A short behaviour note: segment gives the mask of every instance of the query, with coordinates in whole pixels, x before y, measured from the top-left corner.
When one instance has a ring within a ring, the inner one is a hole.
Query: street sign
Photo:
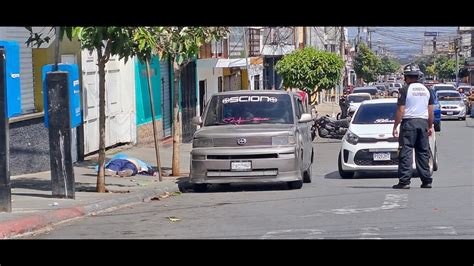
[[[424,36],[431,36],[435,37],[438,36],[438,32],[424,32]]]

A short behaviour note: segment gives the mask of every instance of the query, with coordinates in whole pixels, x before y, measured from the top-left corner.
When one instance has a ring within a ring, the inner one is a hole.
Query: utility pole
[[[459,42],[460,38],[457,36],[454,43],[454,48],[456,64],[456,85],[460,84],[459,83],[459,51],[458,53],[459,46]]]
[[[474,57],[474,30],[472,30],[472,27],[470,32],[471,34],[471,57]]]
[[[359,25],[358,30],[355,43],[355,52],[357,53],[359,51],[360,39],[360,27]]]
[[[345,32],[344,27],[341,27],[340,30],[341,31],[340,36],[340,52],[343,63],[342,73],[341,77],[340,86],[339,92],[343,93],[342,92],[344,85],[344,80],[346,75],[345,70]],[[338,102],[339,99],[337,93],[336,94],[336,101]]]
[[[244,48],[246,64],[247,74],[247,87],[250,91],[250,71],[248,59],[249,54],[248,53],[248,44],[246,35],[246,31],[249,31],[247,26],[247,28],[244,28],[243,33],[243,37],[244,45],[243,43]]]
[[[304,27],[297,27],[298,44],[298,48],[301,49],[303,49],[305,46],[305,32]]]
[[[370,49],[372,49],[372,44],[371,33],[375,31],[374,30],[368,29],[367,30],[367,41]]]

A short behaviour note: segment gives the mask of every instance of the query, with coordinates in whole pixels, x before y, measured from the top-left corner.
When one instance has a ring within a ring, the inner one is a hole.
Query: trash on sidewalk
[[[52,202],[54,203],[50,204],[50,206],[56,206],[60,205],[56,202]]]
[[[158,197],[162,199],[170,197],[172,195],[168,192],[164,192],[166,193],[163,195],[161,195]]]
[[[115,176],[125,177],[134,176],[137,174],[147,175],[151,176],[155,176],[156,172],[153,167],[149,164],[136,158],[134,158],[122,153],[119,153],[114,156],[107,162],[105,166],[106,170],[106,175]],[[98,164],[95,168],[96,171],[98,171]]]
[[[166,217],[172,222],[178,222],[182,220],[178,218],[173,216],[169,216],[171,217]]]
[[[106,187],[106,192],[109,193],[130,193],[130,190],[119,190],[107,189]]]

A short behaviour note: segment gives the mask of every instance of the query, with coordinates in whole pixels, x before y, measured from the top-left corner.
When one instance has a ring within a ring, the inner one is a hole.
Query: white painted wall
[[[125,65],[124,60],[120,60],[116,57],[111,57],[106,67],[106,146],[111,146],[118,143],[136,143],[137,139],[136,126],[135,85],[134,60],[129,60]],[[99,144],[99,123],[98,119],[99,115],[98,68],[96,64],[97,55],[95,51],[91,54],[86,50],[82,51],[83,95],[84,125],[84,153],[87,154],[98,150]]]
[[[250,79],[250,90],[256,90],[254,79],[255,81],[255,76],[259,75],[259,86],[261,91],[263,88],[263,64],[258,64],[260,65],[250,65],[249,73]]]
[[[215,58],[211,58],[209,59],[201,59],[197,60],[197,68],[198,82],[202,80],[206,80],[207,87],[205,96],[206,102],[213,94],[218,92],[218,77],[223,76],[223,69],[214,67],[219,59]],[[203,104],[199,102],[199,106],[203,106]]]

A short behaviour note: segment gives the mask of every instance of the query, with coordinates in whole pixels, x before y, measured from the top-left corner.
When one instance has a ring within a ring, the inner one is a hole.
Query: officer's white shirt
[[[408,86],[404,85],[406,86],[400,89],[399,94],[398,105],[405,105],[405,111],[403,119],[410,119],[415,118],[428,119],[428,105],[433,105],[434,97],[430,90],[420,83],[412,83]]]

